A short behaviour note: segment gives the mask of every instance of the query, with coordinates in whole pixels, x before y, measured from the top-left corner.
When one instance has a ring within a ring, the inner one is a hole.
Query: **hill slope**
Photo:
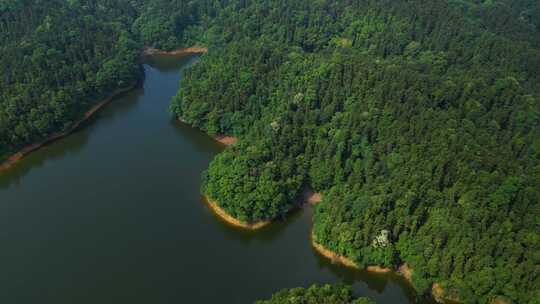
[[[420,293],[429,291],[434,283],[439,283],[450,297],[469,303],[488,303],[497,297],[523,303],[539,298],[540,276],[539,262],[540,142],[538,89],[540,65],[537,25],[523,14],[536,10],[532,1],[523,3],[521,9],[510,2],[384,1],[321,1],[288,1],[235,1],[208,25],[214,48],[184,76],[182,87],[171,108],[182,119],[212,134],[232,134],[240,137],[240,142],[217,157],[204,176],[203,192],[237,219],[249,222],[279,218],[291,208],[305,186],[324,192],[324,201],[315,208],[314,237],[318,243],[365,266],[378,265],[395,268],[406,262],[413,270],[412,283]],[[375,240],[382,234],[389,236],[382,244]]]

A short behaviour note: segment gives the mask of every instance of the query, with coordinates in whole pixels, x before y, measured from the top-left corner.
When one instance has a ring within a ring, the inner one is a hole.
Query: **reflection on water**
[[[208,214],[214,218],[216,222],[218,222],[222,231],[228,239],[241,242],[245,244],[250,244],[256,242],[263,242],[268,243],[277,240],[285,231],[288,226],[301,223],[298,222],[302,221],[303,212],[299,210],[292,212],[285,219],[276,221],[270,225],[269,225],[257,230],[250,230],[237,227],[229,224],[213,212],[204,201],[204,196],[199,199],[208,212]]]
[[[177,59],[169,57],[152,58],[145,67],[146,79],[143,86],[115,100],[73,134],[32,153],[15,167],[0,174],[0,269],[0,303],[35,304],[156,303],[252,303],[255,299],[266,298],[279,289],[313,284],[344,282],[352,285],[357,294],[371,297],[379,303],[415,303],[414,291],[396,274],[375,274],[344,268],[320,256],[312,249],[310,241],[312,210],[308,208],[295,211],[286,218],[258,231],[248,231],[229,226],[220,220],[202,203],[199,191],[201,173],[223,147],[200,131],[172,119],[167,112],[170,98],[176,94],[181,70],[197,61],[196,57]]]
[[[76,153],[82,150],[92,134],[93,125],[94,121],[98,120],[102,123],[113,120],[133,108],[140,97],[144,95],[144,88],[137,88],[134,90],[120,95],[113,102],[117,104],[114,111],[108,111],[103,115],[103,111],[99,111],[86,121],[81,124],[79,128],[69,135],[45,146],[36,151],[25,156],[24,160],[19,162],[10,169],[0,173],[0,189],[4,189],[13,184],[17,184],[20,179],[32,170],[38,168],[43,167],[47,162],[60,160],[72,153]]]
[[[208,136],[202,131],[194,128],[172,117],[171,117],[169,121],[171,128],[175,131],[177,135],[187,139],[188,140],[193,143],[198,152],[208,151],[209,145],[220,150],[221,148],[213,139]]]
[[[174,56],[153,56],[146,59],[146,63],[154,68],[158,69],[161,72],[168,73],[172,72],[174,73],[179,71],[180,69],[188,67],[199,60],[199,56],[184,56],[180,57]]]
[[[72,136],[59,140],[53,144],[48,145],[40,149],[39,153],[35,152],[26,156],[23,161],[18,162],[17,164],[8,170],[0,172],[0,189],[5,189],[13,184],[17,185],[21,179],[23,177],[32,170],[42,167],[50,160],[56,160],[64,158],[67,155],[71,153],[76,153],[82,149],[88,139],[88,134],[86,133],[79,136]]]

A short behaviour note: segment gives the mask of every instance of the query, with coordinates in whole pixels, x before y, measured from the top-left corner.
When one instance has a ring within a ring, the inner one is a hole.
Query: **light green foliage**
[[[375,304],[375,302],[367,298],[355,298],[353,297],[349,287],[344,286],[324,285],[320,286],[314,285],[306,289],[302,288],[285,289],[274,294],[271,299],[257,301],[256,304]]]
[[[217,156],[206,173],[202,191],[210,198],[216,201],[233,216],[245,222],[252,222],[273,219],[284,214],[293,207],[294,199],[297,195],[297,189],[299,189],[301,176],[288,177],[283,175],[278,165],[272,161],[272,156],[268,152],[271,143],[262,144],[255,146],[249,146],[244,142],[238,146],[228,149],[223,153]]]

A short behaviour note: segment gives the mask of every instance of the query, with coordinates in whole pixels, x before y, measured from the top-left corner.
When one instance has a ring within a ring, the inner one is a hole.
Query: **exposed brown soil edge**
[[[18,162],[22,159],[28,154],[52,142],[62,138],[70,134],[76,130],[82,123],[86,121],[93,116],[96,112],[109,103],[116,97],[135,88],[136,84],[136,83],[130,86],[125,88],[117,89],[106,98],[98,103],[92,106],[89,110],[85,112],[82,118],[74,122],[71,127],[67,131],[54,133],[45,139],[37,143],[32,144],[25,147],[23,149],[9,157],[3,162],[0,165],[0,172],[8,169],[14,166]]]
[[[218,203],[210,199],[205,195],[203,195],[203,200],[216,215],[229,224],[234,226],[243,228],[251,230],[256,230],[264,227],[271,224],[273,220],[254,222],[256,223],[246,223],[239,220],[232,216],[220,207]],[[322,198],[322,194],[314,192],[310,189],[306,188],[303,193],[301,200],[298,205],[290,209],[288,212],[291,212],[296,209],[299,208],[305,204],[315,204],[319,202]]]
[[[320,244],[315,241],[313,234],[312,235],[312,245],[315,250],[321,255],[333,261],[332,262],[341,264],[345,266],[357,269],[362,269],[362,268],[350,259],[342,255],[336,253],[327,248]],[[369,266],[363,269],[369,272],[380,273],[388,273],[392,271],[391,269],[378,266]]]
[[[214,213],[227,223],[236,227],[252,230],[257,230],[262,228],[272,223],[270,221],[262,221],[251,223],[246,223],[239,220],[230,215],[215,202],[211,200],[207,197],[203,195],[203,200],[209,207]]]
[[[459,303],[459,298],[455,295],[448,294],[439,283],[434,283],[432,286],[431,293],[435,300],[439,303],[449,303],[447,304],[454,303]]]
[[[32,144],[25,147],[18,152],[10,156],[4,161],[0,163],[0,172],[4,171],[12,167],[28,154],[52,142],[62,138],[70,134],[78,128],[81,124],[92,116],[100,109],[112,101],[116,97],[121,94],[131,90],[136,87],[136,83],[128,87],[119,89],[118,89],[113,92],[109,96],[86,111],[82,118],[73,123],[68,131],[54,133],[45,139],[37,143]],[[153,48],[145,47],[142,53],[146,56],[162,55],[175,56],[181,56],[195,54],[207,53],[208,49],[205,47],[198,47],[182,48],[168,52]],[[226,138],[224,144],[229,145],[230,140],[232,139]],[[221,141],[216,138],[216,140]]]
[[[171,51],[165,51],[154,48],[149,47],[145,47],[143,51],[143,55],[148,56],[160,55],[165,56],[185,56],[195,54],[201,54],[206,53],[208,52],[208,48],[204,47],[200,47],[194,46],[195,47],[182,48]]]
[[[311,239],[313,248],[321,255],[329,259],[334,263],[336,263],[359,270],[362,269],[352,260],[331,250],[316,242],[312,233]],[[456,296],[447,294],[440,284],[434,283],[432,287],[431,294],[436,301],[440,303],[459,303],[459,300]],[[412,285],[412,276],[413,270],[406,264],[402,264],[397,272],[401,275]],[[392,269],[378,266],[369,266],[363,269],[364,270],[375,273],[389,273],[393,271]],[[490,303],[502,303],[507,304],[507,302],[496,302],[504,299],[496,298]]]
[[[231,146],[237,143],[239,138],[235,137],[226,135],[217,135],[213,136],[207,133],[203,130],[197,128],[199,130],[200,130],[217,141],[223,145],[227,146]],[[180,117],[177,117],[177,120],[193,128],[196,128],[191,124]]]
[[[316,192],[314,191],[310,188],[306,187],[303,192],[302,194],[302,198],[303,202],[313,205],[315,205],[321,202],[323,198],[323,197],[322,193]]]
[[[238,138],[232,136],[222,135],[218,135],[213,137],[215,140],[226,146],[230,146],[236,144],[238,140]]]

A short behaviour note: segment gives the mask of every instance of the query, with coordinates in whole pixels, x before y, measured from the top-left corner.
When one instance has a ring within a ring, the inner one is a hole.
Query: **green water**
[[[71,304],[98,303],[132,304],[137,303],[250,303],[259,298],[266,298],[279,289],[321,283],[345,282],[352,284],[356,293],[371,297],[381,303],[414,303],[413,293],[400,277],[393,275],[376,275],[350,270],[334,265],[314,252],[310,245],[311,210],[303,210],[259,232],[248,232],[229,227],[214,216],[202,202],[199,194],[200,174],[222,147],[204,134],[173,120],[167,111],[170,98],[176,93],[182,70],[198,59],[155,58],[145,67],[146,79],[143,86],[117,99],[74,134],[31,154],[15,167],[0,174],[0,303],[14,304],[37,303]]]

